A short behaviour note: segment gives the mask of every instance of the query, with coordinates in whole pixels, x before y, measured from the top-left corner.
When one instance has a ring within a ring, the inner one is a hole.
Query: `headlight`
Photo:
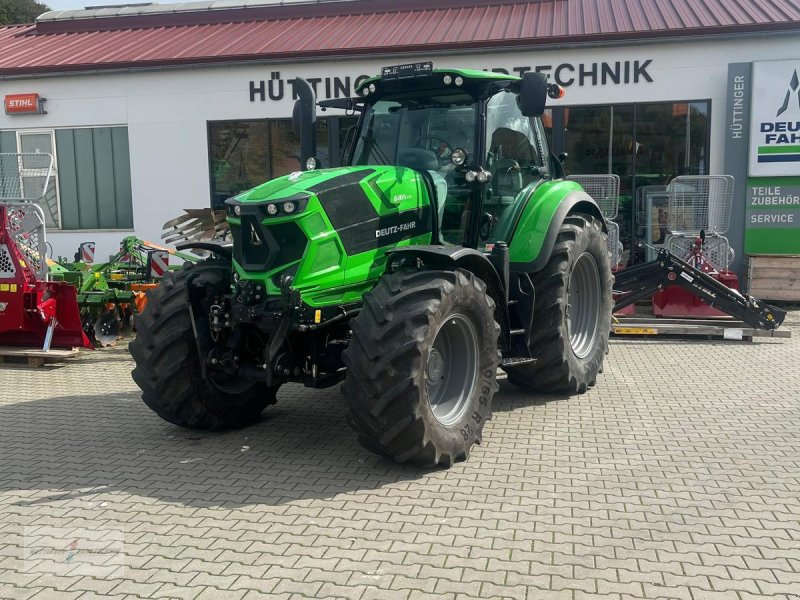
[[[482,183],[486,183],[489,179],[490,176],[488,172],[484,170],[482,170],[477,173],[477,178],[478,182]]]
[[[449,85],[452,83],[453,79],[451,75],[445,75],[443,79],[443,81],[445,85]]]
[[[370,93],[375,93],[376,91],[376,87],[374,83],[373,83],[369,85],[369,89]]]
[[[477,176],[477,173],[473,171],[469,171],[465,174],[465,178],[467,182],[471,183],[475,181]]]
[[[241,214],[241,208],[239,205],[235,205],[237,206],[234,206],[233,211],[236,216],[240,216]]]
[[[465,164],[467,157],[465,150],[461,148],[457,148],[452,151],[451,156],[451,161],[454,165],[459,167]]]
[[[295,203],[290,201],[289,201],[282,203],[282,208],[285,213],[289,214],[294,213],[297,207]]]
[[[454,81],[456,86],[462,86],[464,82],[464,80],[461,76],[457,76]]]
[[[310,171],[316,169],[317,167],[317,160],[316,158],[312,156],[307,159],[306,164],[306,170]]]
[[[268,214],[272,216],[276,215],[278,212],[278,208],[276,204],[268,204],[266,209]]]

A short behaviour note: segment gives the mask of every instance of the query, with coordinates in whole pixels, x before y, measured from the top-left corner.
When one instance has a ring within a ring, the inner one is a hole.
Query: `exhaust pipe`
[[[319,167],[317,157],[315,124],[316,118],[316,100],[313,88],[307,81],[297,77],[294,81],[294,90],[298,97],[294,106],[292,119],[294,133],[300,140],[300,170],[309,170]],[[313,159],[313,165],[309,159]]]

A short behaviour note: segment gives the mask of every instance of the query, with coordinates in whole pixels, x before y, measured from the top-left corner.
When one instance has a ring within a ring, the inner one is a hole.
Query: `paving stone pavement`
[[[614,339],[604,375],[588,394],[567,398],[525,394],[502,380],[494,415],[470,460],[445,471],[424,471],[392,464],[361,449],[346,425],[344,401],[338,388],[316,391],[287,385],[258,425],[236,432],[213,434],[183,430],[161,421],[143,405],[129,374],[132,364],[124,346],[88,353],[60,368],[0,368],[0,598],[185,598],[212,599],[300,598],[405,599],[507,598],[537,600],[668,598],[694,600],[800,599],[800,311],[790,314],[793,339],[762,339],[753,343]]]

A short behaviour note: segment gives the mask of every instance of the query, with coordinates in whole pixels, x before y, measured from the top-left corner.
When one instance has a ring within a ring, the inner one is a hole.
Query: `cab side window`
[[[532,120],[522,115],[516,101],[517,95],[506,92],[500,92],[490,99],[487,108],[487,136],[488,144],[487,167],[492,174],[492,190],[495,203],[509,203],[531,182],[541,177],[537,168],[544,164],[537,145]]]

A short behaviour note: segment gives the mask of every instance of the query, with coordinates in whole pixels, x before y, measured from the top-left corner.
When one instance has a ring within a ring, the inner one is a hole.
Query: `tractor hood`
[[[410,233],[430,231],[431,202],[421,174],[411,168],[381,165],[337,168],[293,173],[265,183],[227,201],[229,219],[233,222],[236,218],[249,216],[266,226],[290,220],[300,222],[316,213],[326,217],[326,232],[335,231],[339,236],[346,253],[351,255],[407,239]]]
[[[397,166],[372,165],[297,172],[272,180],[226,201],[228,218],[232,233],[234,261],[240,269],[240,277],[269,280],[279,273],[294,272],[294,287],[299,288],[322,285],[334,287],[364,280],[369,269],[378,267],[385,251],[398,245],[430,242],[432,227],[431,200],[421,174],[413,169]]]
[[[269,202],[285,200],[286,198],[305,194],[309,196],[337,189],[366,185],[374,189],[379,179],[382,186],[386,182],[390,188],[399,183],[408,183],[408,179],[416,179],[420,176],[411,169],[393,166],[363,166],[361,167],[343,167],[292,173],[272,180],[240,194],[225,203],[230,205]],[[400,198],[398,203],[404,199]]]

